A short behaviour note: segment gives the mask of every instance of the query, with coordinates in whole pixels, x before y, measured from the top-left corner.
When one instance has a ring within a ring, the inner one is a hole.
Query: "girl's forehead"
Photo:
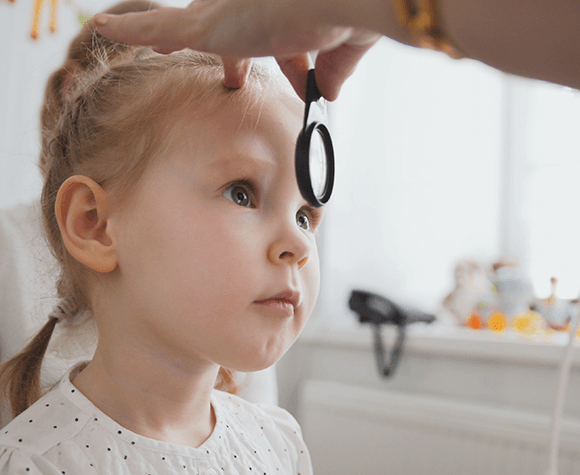
[[[177,110],[173,114],[167,109],[169,119],[173,121],[197,123],[201,128],[212,128],[224,124],[224,118],[233,119],[226,121],[228,126],[237,130],[245,128],[253,129],[263,124],[262,117],[265,113],[285,118],[289,117],[298,118],[301,122],[304,111],[304,103],[295,93],[273,78],[267,81],[254,79],[250,81],[242,88],[233,90],[225,88],[221,83],[213,80],[202,88],[203,92],[199,93],[199,86],[197,92],[190,94],[190,89],[181,84],[172,91],[174,99],[172,102],[177,105]]]
[[[266,173],[269,169],[273,172],[281,165],[287,166],[294,157],[296,142],[302,126],[303,112],[303,102],[287,94],[263,90],[261,94],[251,91],[250,97],[238,98],[223,94],[207,106],[206,110],[200,113],[186,115],[178,119],[174,118],[176,127],[171,130],[171,137],[168,141],[169,151],[167,158],[174,155],[190,173],[195,173],[202,168],[213,175],[226,174],[241,171],[251,175],[259,171]]]
[[[196,111],[181,121],[180,134],[189,138],[200,147],[218,145],[235,139],[240,146],[247,147],[251,146],[251,140],[267,133],[273,141],[290,135],[295,142],[302,126],[304,108],[304,104],[298,97],[278,88],[254,88],[244,91],[235,91],[231,94],[227,89],[222,91],[213,99],[199,105]]]

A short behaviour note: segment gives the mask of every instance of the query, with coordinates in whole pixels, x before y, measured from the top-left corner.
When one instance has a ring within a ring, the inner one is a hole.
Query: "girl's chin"
[[[281,354],[271,355],[265,356],[261,358],[252,358],[251,361],[246,361],[238,360],[236,364],[231,366],[223,365],[235,371],[240,372],[248,373],[260,371],[264,370],[274,365],[281,357],[283,353]]]

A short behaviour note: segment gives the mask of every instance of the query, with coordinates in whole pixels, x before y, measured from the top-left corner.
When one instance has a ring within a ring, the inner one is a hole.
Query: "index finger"
[[[136,45],[156,46],[164,51],[170,52],[180,50],[192,45],[187,44],[194,26],[186,13],[185,9],[170,7],[164,7],[146,12],[132,13],[127,13],[119,15],[103,14],[97,14],[91,21],[96,27],[100,34],[114,41]]]
[[[223,85],[228,88],[233,89],[241,88],[246,83],[250,70],[252,62],[251,58],[237,58],[225,56],[222,56],[222,60],[224,69],[224,80]]]
[[[343,84],[346,80],[354,71],[358,63],[364,55],[378,40],[380,36],[377,35],[376,39],[364,44],[351,44],[345,43],[334,49],[326,51],[320,51],[316,59],[317,84],[321,93],[327,100],[332,101],[336,100]]]

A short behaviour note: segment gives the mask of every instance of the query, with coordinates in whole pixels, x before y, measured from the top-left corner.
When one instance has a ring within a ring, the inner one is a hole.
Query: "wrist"
[[[395,5],[393,0],[360,0],[356,1],[348,0],[320,0],[320,14],[326,21],[339,26],[346,26],[373,31],[389,37],[402,43],[409,44],[413,44],[413,39],[408,30],[398,22],[396,12]],[[415,8],[414,1],[410,0],[411,8]]]
[[[396,18],[398,22],[402,27],[407,29],[412,38],[412,44],[419,47],[445,52],[445,53],[456,60],[465,56],[450,39],[448,30],[441,21],[441,4],[444,2],[437,0],[392,0],[394,5]]]

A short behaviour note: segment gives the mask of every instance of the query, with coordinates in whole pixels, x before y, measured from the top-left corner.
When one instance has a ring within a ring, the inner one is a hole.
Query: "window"
[[[384,38],[367,54],[330,109],[336,150],[337,172],[334,196],[329,207],[321,242],[322,284],[319,311],[335,325],[352,325],[355,321],[347,306],[350,289],[361,288],[377,291],[400,303],[437,313],[446,294],[454,288],[454,269],[458,259],[471,258],[487,265],[506,257],[514,257],[529,274],[539,296],[548,296],[551,275],[561,278],[563,296],[578,295],[580,280],[572,282],[580,257],[574,246],[575,222],[572,205],[579,201],[580,187],[574,185],[580,166],[580,135],[573,130],[580,122],[580,93],[536,81],[509,76],[473,60],[454,61],[443,54],[412,48]]]
[[[544,82],[520,80],[511,85],[512,130],[513,134],[510,158],[517,173],[512,178],[513,187],[520,196],[510,196],[514,213],[520,213],[519,230],[513,230],[512,243],[514,250],[519,246],[519,259],[529,275],[538,295],[547,296],[550,292],[550,276],[558,277],[558,295],[565,298],[576,298],[580,291],[580,247],[577,243],[580,232],[580,224],[576,218],[577,208],[580,203],[580,101],[580,91]]]

